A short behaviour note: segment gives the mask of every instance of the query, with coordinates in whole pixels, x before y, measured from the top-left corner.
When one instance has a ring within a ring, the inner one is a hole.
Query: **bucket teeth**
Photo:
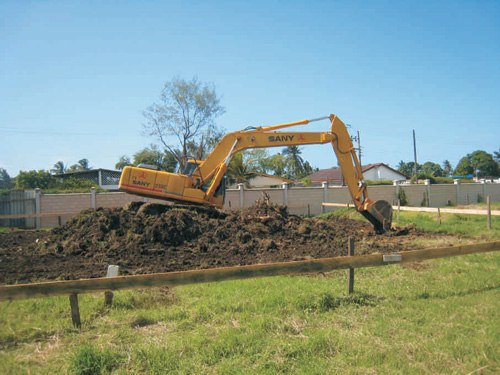
[[[383,233],[390,230],[392,222],[392,206],[387,202],[383,200],[379,200],[368,205],[367,209],[361,212],[365,218],[373,224],[376,232],[379,233]]]

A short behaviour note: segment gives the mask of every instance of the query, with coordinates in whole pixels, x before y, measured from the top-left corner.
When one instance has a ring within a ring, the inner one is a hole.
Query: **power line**
[[[23,129],[25,130],[6,128],[0,128],[0,132],[12,133],[19,134],[26,134],[49,135],[68,135],[91,136],[97,136],[95,135],[103,136],[103,135],[107,136],[112,135],[111,133],[93,132],[65,132],[49,130],[43,130]]]

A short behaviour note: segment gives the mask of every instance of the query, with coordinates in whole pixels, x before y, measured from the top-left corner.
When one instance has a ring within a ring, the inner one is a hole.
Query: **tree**
[[[286,157],[278,153],[279,154],[272,155],[269,159],[269,167],[272,172],[270,173],[278,177],[287,178],[285,179],[290,179],[290,176],[287,162]]]
[[[493,157],[496,162],[500,164],[500,148],[499,151],[495,151]]]
[[[160,103],[154,103],[143,112],[146,122],[143,126],[144,133],[157,138],[176,160],[182,170],[188,160],[188,148],[190,143],[197,145],[203,150],[202,138],[208,139],[216,130],[215,119],[224,114],[225,110],[216,94],[213,84],[200,83],[196,77],[189,82],[176,76],[165,84],[160,96]],[[169,140],[172,136],[177,138],[177,146],[171,144]]]
[[[443,177],[444,173],[444,172],[440,165],[436,163],[428,161],[422,165],[421,166],[421,171],[426,175],[434,177]]]
[[[210,130],[204,132],[204,133],[200,140],[200,143],[198,144],[194,141],[188,142],[187,147],[187,154],[188,158],[192,158],[196,160],[204,160],[208,155],[215,147],[225,135],[225,130],[213,127],[215,128]],[[182,152],[180,148],[173,149],[175,155],[182,157]]]
[[[312,169],[309,163],[303,160],[301,156],[301,151],[299,147],[295,145],[286,147],[283,151],[282,154],[286,156],[287,161],[288,165],[288,174],[290,179],[299,179],[311,173]]]
[[[115,169],[119,170],[123,170],[126,166],[131,166],[132,164],[129,156],[125,155],[122,155],[119,159],[119,160],[115,165]]]
[[[453,168],[449,160],[445,160],[443,163],[443,169],[444,177],[448,177],[451,176],[453,169]]]
[[[148,147],[144,148],[133,155],[134,160],[132,165],[137,165],[142,163],[146,164],[155,165],[159,167],[160,169],[172,172],[175,170],[177,164],[177,160],[171,153],[167,152],[163,152],[155,145],[153,144]]]
[[[37,188],[44,189],[51,188],[55,186],[58,180],[49,172],[44,170],[35,171],[35,170],[24,172],[22,170],[16,178],[16,188],[23,189],[33,189]]]
[[[305,177],[307,178],[303,178],[301,182],[304,187],[308,187],[312,185],[312,181],[311,178]]]
[[[274,174],[272,168],[270,164],[270,157],[268,149],[261,148],[259,149],[254,149],[246,150],[242,152],[244,156],[245,162],[248,163],[250,169],[255,172],[270,174]]]
[[[11,181],[13,181],[12,180],[8,173],[4,168],[0,168],[0,189],[8,189],[12,188],[13,185]]]
[[[499,166],[493,159],[492,155],[482,150],[477,150],[470,154],[467,154],[465,157],[461,158],[453,174],[456,176],[460,175],[464,176],[469,175],[473,175],[477,177],[497,177],[500,175]]]
[[[79,159],[78,163],[71,166],[67,169],[67,172],[73,172],[91,170],[92,168],[93,167],[89,166],[89,162],[88,159],[85,158],[80,160]]]
[[[66,173],[67,168],[62,161],[57,161],[59,162],[56,162],[51,170],[52,173],[57,175]]]
[[[238,184],[243,184],[248,187],[251,176],[252,171],[249,164],[249,159],[245,160],[244,154],[243,152],[239,152],[232,157],[230,162],[228,166],[227,174],[228,182],[231,184],[235,183]]]
[[[401,160],[397,167],[399,172],[409,177],[414,175],[415,173],[415,163],[413,162],[409,162],[407,163]],[[421,172],[421,167],[417,162],[417,172]]]

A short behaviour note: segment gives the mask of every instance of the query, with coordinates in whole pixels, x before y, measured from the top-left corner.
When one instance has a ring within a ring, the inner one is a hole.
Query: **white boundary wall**
[[[281,188],[275,188],[245,189],[242,184],[236,189],[230,189],[226,190],[225,209],[234,209],[250,206],[265,193],[269,196],[272,203],[288,205],[291,213],[303,215],[315,215],[334,209],[322,206],[322,203],[338,203],[347,204],[352,203],[347,187],[328,186],[325,182],[322,187],[300,187],[285,185]],[[385,200],[394,205],[397,205],[397,196],[399,189],[404,189],[410,206],[419,207],[423,206],[436,207],[442,207],[451,204],[472,204],[482,201],[489,195],[492,202],[500,202],[500,183],[462,183],[458,180],[453,184],[431,185],[430,183],[415,185],[369,186],[368,191],[369,197],[373,200]],[[77,213],[85,209],[101,207],[105,208],[122,207],[133,201],[167,203],[164,201],[141,197],[124,193],[96,193],[94,189],[91,193],[77,194],[42,194],[36,190],[36,214],[54,214],[50,216],[43,216],[36,219],[36,227],[54,227],[64,223]]]

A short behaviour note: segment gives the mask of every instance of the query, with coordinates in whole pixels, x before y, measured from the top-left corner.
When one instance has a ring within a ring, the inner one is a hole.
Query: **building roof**
[[[257,176],[258,175],[260,176],[283,181],[285,183],[293,183],[294,181],[280,177],[263,173],[257,172],[250,172],[249,175],[253,175]]]
[[[335,167],[328,169],[322,169],[307,176],[306,178],[310,178],[312,182],[337,181],[342,181],[343,176],[342,171],[339,167]],[[383,163],[372,164],[366,165],[361,167],[363,173],[371,169],[383,166],[404,177],[407,178],[404,174],[388,166]]]
[[[96,169],[82,170],[72,172],[68,172],[61,174],[56,174],[53,176],[58,177],[64,177],[62,178],[68,177],[79,176],[77,175],[95,174],[99,172],[99,171],[112,174],[115,175],[121,175],[122,171],[113,170],[107,169],[100,168]]]

